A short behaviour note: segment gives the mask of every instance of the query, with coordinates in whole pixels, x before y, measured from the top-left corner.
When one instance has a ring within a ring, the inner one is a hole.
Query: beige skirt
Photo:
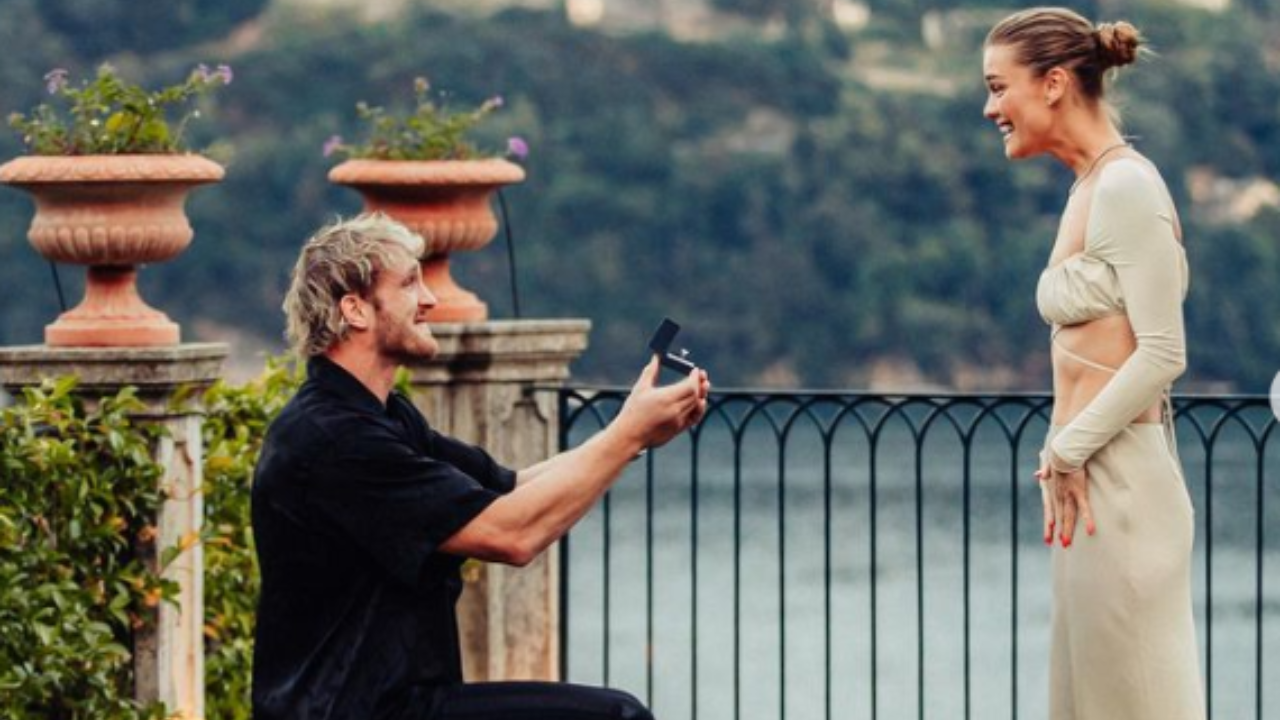
[[[1157,423],[1135,423],[1126,428],[1087,462],[1090,499],[1097,526],[1096,534],[1088,537],[1081,522],[1069,550],[1054,545],[1052,633],[1050,668],[1050,720],[1204,720],[1205,713],[1191,595],[1191,559],[1194,534],[1194,513],[1178,460],[1173,453],[1165,427]],[[1059,428],[1050,428],[1050,441]]]

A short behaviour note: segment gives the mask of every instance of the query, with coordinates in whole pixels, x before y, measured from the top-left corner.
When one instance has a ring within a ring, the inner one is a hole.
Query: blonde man
[[[651,719],[649,711],[629,694],[610,690],[556,683],[462,683],[455,604],[462,586],[458,570],[466,557],[523,566],[567,532],[616,481],[625,465],[644,448],[661,445],[701,420],[710,383],[701,369],[677,384],[659,387],[657,361],[645,367],[616,420],[583,445],[517,472],[502,467],[483,450],[435,432],[407,398],[393,390],[394,372],[403,363],[433,356],[439,348],[424,317],[436,300],[423,282],[417,259],[424,251],[421,238],[383,215],[367,215],[323,227],[302,249],[284,305],[293,348],[308,361],[308,379],[269,430],[253,484],[253,522],[262,574],[252,699],[256,720],[430,720],[504,718]]]

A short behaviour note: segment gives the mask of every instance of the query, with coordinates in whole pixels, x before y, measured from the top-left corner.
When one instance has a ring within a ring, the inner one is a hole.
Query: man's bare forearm
[[[610,488],[630,461],[642,448],[642,444],[615,426],[608,426],[580,446],[558,454],[519,472],[515,490],[497,500],[473,523],[441,547],[448,552],[518,565],[526,564],[566,533]]]

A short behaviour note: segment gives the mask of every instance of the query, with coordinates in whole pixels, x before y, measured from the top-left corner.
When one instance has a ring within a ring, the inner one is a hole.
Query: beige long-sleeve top
[[[1164,394],[1185,368],[1185,336],[1182,304],[1190,281],[1183,245],[1177,240],[1172,202],[1155,170],[1137,159],[1122,158],[1101,168],[1092,202],[1083,252],[1044,270],[1037,291],[1037,303],[1043,319],[1056,326],[1073,325],[1114,314],[1125,313],[1136,337],[1136,349],[1096,397],[1071,421],[1053,437],[1050,448],[1067,470],[1079,467]]]

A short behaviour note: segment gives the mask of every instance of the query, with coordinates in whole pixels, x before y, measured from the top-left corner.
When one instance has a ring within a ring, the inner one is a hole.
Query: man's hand
[[[616,419],[604,430],[582,444],[518,472],[516,489],[494,501],[474,519],[439,546],[442,552],[516,565],[525,565],[571,529],[607,491],[642,448],[660,446],[701,420],[706,411],[710,384],[705,371],[696,368],[682,381],[666,386],[658,386],[659,362],[656,356],[642,372]]]
[[[654,356],[642,371],[615,422],[617,430],[625,436],[632,438],[642,447],[659,447],[698,422],[705,416],[710,383],[706,371],[696,367],[683,381],[667,386],[658,386],[660,367],[658,356]]]

